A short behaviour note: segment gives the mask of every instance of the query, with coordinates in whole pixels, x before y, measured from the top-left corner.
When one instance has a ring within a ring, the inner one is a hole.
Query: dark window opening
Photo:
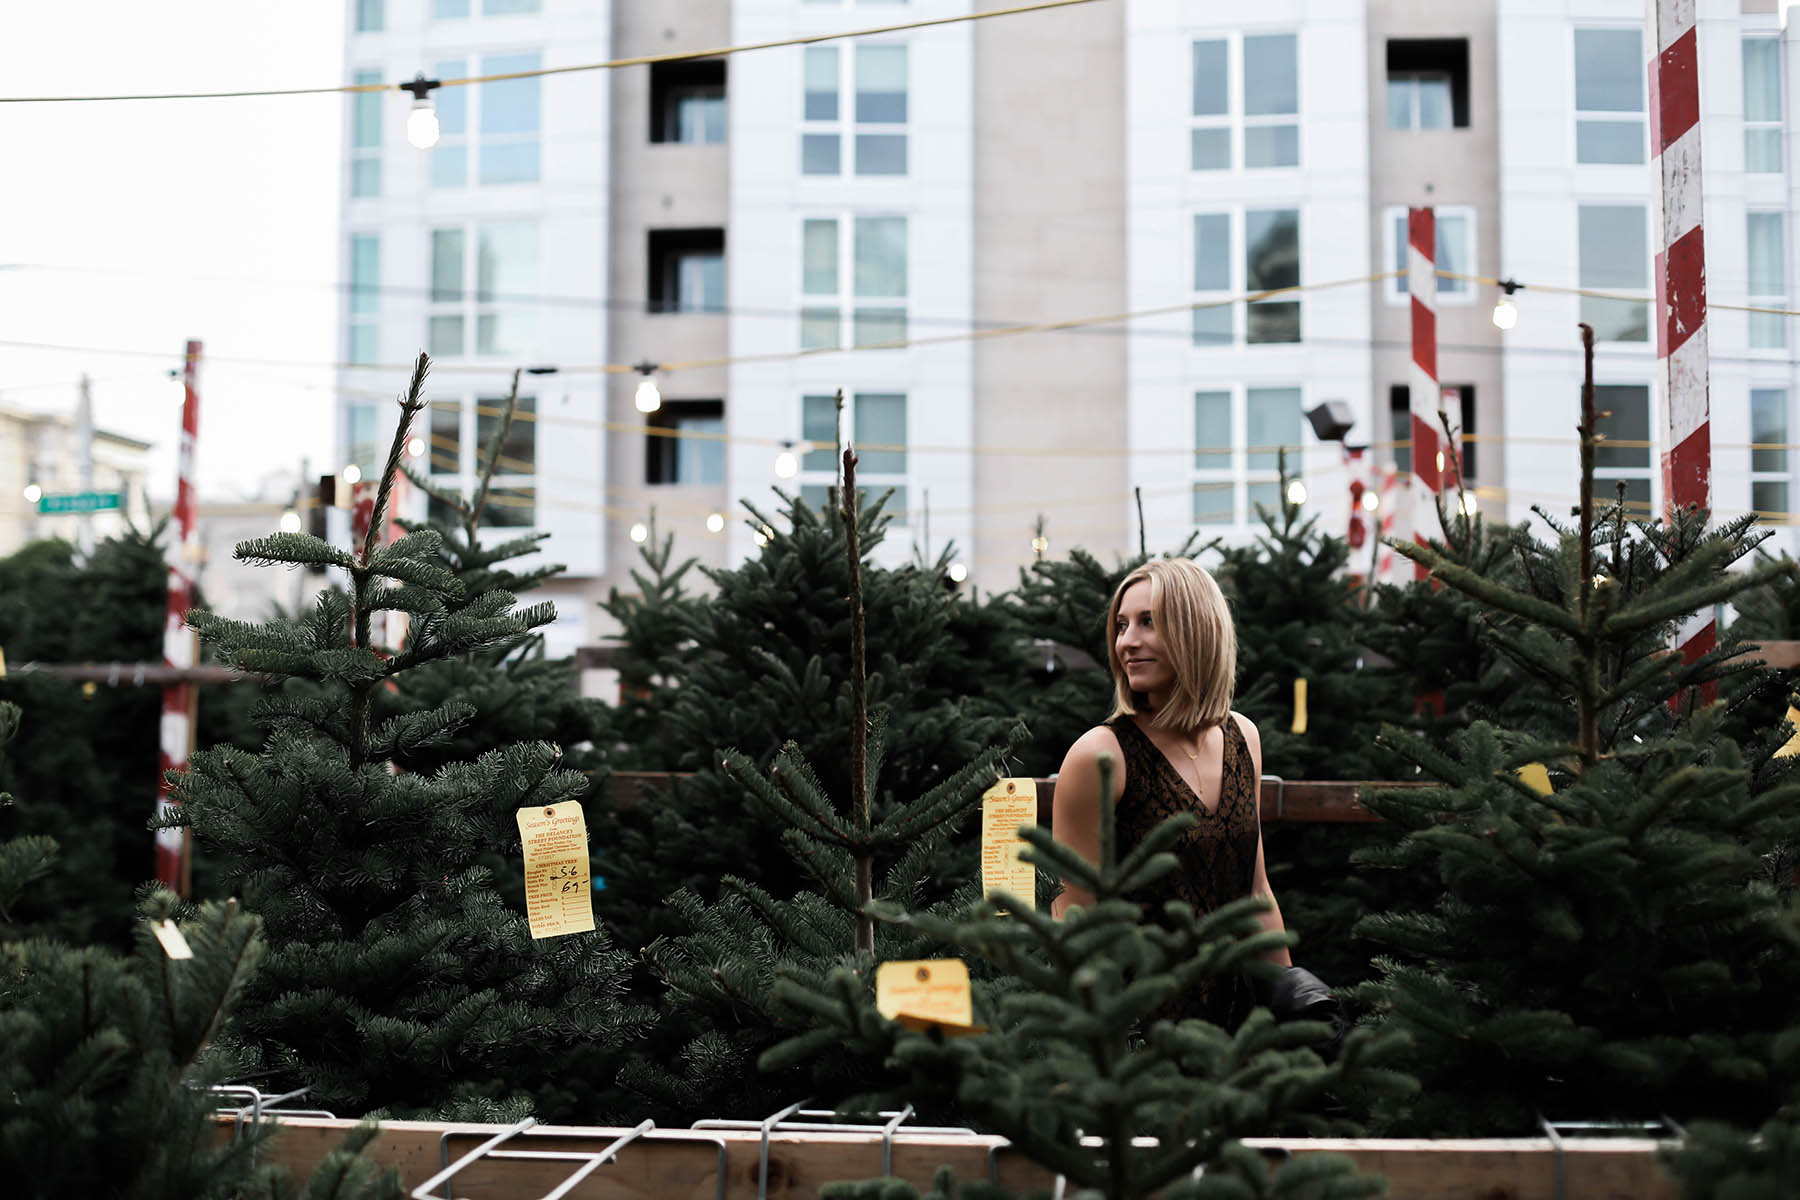
[[[722,58],[650,64],[650,125],[649,140],[653,143],[722,143],[726,141],[726,63]]]
[[[1477,460],[1477,443],[1471,440],[1477,433],[1475,387],[1470,384],[1445,386],[1443,391],[1455,391],[1459,397],[1458,411],[1462,468],[1465,481],[1473,481],[1479,478]],[[1411,472],[1411,453],[1409,445],[1412,435],[1409,385],[1391,385],[1389,393],[1391,439],[1395,442],[1394,459],[1397,472],[1403,475]]]
[[[648,311],[655,313],[692,312],[722,312],[725,306],[725,231],[718,228],[652,230],[648,232]]]
[[[1386,48],[1388,129],[1468,128],[1469,124],[1469,55],[1467,38],[1443,39],[1389,39]]]
[[[693,484],[721,484],[725,482],[724,406],[722,400],[665,400],[659,410],[646,418],[646,423],[654,432],[645,438],[645,482],[652,485]]]

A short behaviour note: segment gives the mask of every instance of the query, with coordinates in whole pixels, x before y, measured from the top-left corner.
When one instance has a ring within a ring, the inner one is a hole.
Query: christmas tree
[[[619,1047],[639,1035],[647,1017],[617,997],[629,964],[600,931],[534,942],[522,916],[506,907],[479,862],[494,846],[495,814],[577,798],[589,786],[550,743],[515,743],[423,773],[397,770],[392,763],[443,744],[476,714],[473,705],[452,697],[437,707],[376,721],[377,692],[424,665],[516,641],[554,617],[548,604],[518,609],[510,592],[495,589],[473,599],[439,560],[440,535],[424,528],[383,546],[379,537],[411,421],[420,409],[428,359],[421,354],[406,393],[366,536],[350,551],[298,532],[241,543],[236,556],[252,562],[333,565],[346,573],[350,590],[324,592],[304,619],[249,625],[198,612],[191,621],[226,662],[291,681],[258,709],[268,739],[254,755],[226,747],[200,753],[179,783],[176,822],[190,825],[264,924],[270,947],[263,968],[248,988],[233,1033],[260,1070],[286,1086],[311,1086],[314,1101],[337,1111],[512,1116],[561,1071],[573,1046]],[[371,637],[377,613],[410,618],[404,644],[384,647]]]
[[[1380,779],[1387,762],[1372,753],[1377,713],[1387,706],[1386,680],[1361,666],[1368,619],[1345,578],[1350,552],[1346,540],[1323,533],[1317,516],[1302,517],[1303,505],[1292,498],[1284,450],[1278,457],[1281,495],[1277,511],[1257,507],[1264,528],[1251,544],[1223,548],[1217,574],[1232,604],[1239,646],[1239,710],[1255,722],[1262,735],[1264,771],[1288,779]]]
[[[841,508],[822,521],[806,504],[792,504],[794,555],[832,547],[842,556],[835,572],[812,560],[820,576],[842,578],[849,603],[816,617],[848,634],[843,677],[833,677],[815,657],[799,679],[771,652],[761,703],[787,702],[787,712],[815,745],[829,732],[843,735],[810,754],[799,739],[788,740],[766,765],[737,748],[718,754],[720,778],[740,790],[733,804],[779,835],[769,839],[811,889],[776,891],[740,869],[724,872],[719,900],[685,888],[668,902],[687,928],[651,943],[644,952],[665,990],[667,1031],[690,1031],[690,1041],[659,1058],[640,1057],[620,1077],[662,1110],[688,1114],[767,1112],[801,1094],[842,1092],[880,1066],[849,1053],[766,1077],[756,1073],[755,1059],[800,1016],[775,997],[778,979],[817,981],[837,963],[865,973],[907,939],[886,936],[879,947],[866,909],[876,897],[922,906],[944,885],[939,864],[948,859],[974,863],[949,840],[987,787],[1001,774],[999,750],[986,750],[921,792],[893,779],[895,727],[928,728],[900,706],[908,690],[880,691],[867,671],[869,631],[880,627],[864,600],[873,591],[894,621],[918,624],[911,637],[941,637],[941,589],[909,572],[866,589],[881,573],[868,568],[862,530],[880,530],[879,502],[864,508],[854,484],[854,453],[846,450]],[[754,613],[725,610],[723,592],[712,614],[729,631]],[[810,577],[791,573],[792,558],[774,557],[776,577],[800,589]],[[909,676],[899,659],[884,656],[883,669],[904,685]],[[807,712],[830,714],[823,731],[805,726]],[[682,701],[711,684],[698,671]],[[739,862],[759,866],[763,881],[777,877],[773,863]]]
[[[1722,705],[1698,706],[1705,688],[1736,670],[1733,645],[1687,660],[1667,648],[1676,621],[1751,586],[1759,576],[1730,570],[1758,541],[1747,519],[1708,529],[1703,512],[1677,511],[1668,523],[1628,523],[1619,509],[1596,510],[1593,482],[1596,430],[1590,340],[1589,380],[1583,391],[1581,520],[1551,548],[1525,558],[1519,586],[1481,576],[1428,546],[1396,542],[1393,547],[1512,623],[1489,622],[1488,635],[1503,654],[1565,696],[1558,729],[1517,734],[1479,721],[1441,749],[1395,728],[1382,739],[1438,783],[1429,789],[1377,793],[1365,801],[1397,829],[1397,843],[1359,858],[1438,885],[1433,904],[1370,915],[1357,930],[1389,951],[1362,994],[1386,1027],[1407,1033],[1428,1104],[1394,1115],[1394,1125],[1441,1134],[1517,1132],[1533,1129],[1540,1114],[1554,1119],[1725,1116],[1770,1110],[1769,1044],[1784,1023],[1795,970],[1776,933],[1779,902],[1766,855],[1800,833],[1800,786],[1778,776],[1752,774],[1736,744],[1721,734]]]
[[[1159,1194],[1175,1197],[1282,1196],[1352,1197],[1378,1194],[1381,1181],[1356,1176],[1347,1160],[1311,1155],[1273,1171],[1234,1139],[1284,1128],[1343,1132],[1345,1123],[1315,1114],[1327,1093],[1351,1083],[1372,1091],[1405,1092],[1411,1082],[1374,1065],[1393,1048],[1365,1029],[1350,1035],[1329,1067],[1308,1047],[1331,1032],[1318,1021],[1277,1022],[1268,1009],[1258,1009],[1233,1033],[1198,1020],[1172,1021],[1155,1016],[1166,1002],[1212,975],[1248,970],[1278,978],[1282,971],[1259,957],[1292,939],[1259,927],[1260,900],[1246,898],[1203,916],[1177,901],[1166,905],[1160,921],[1147,918],[1132,894],[1178,865],[1170,849],[1196,818],[1188,813],[1168,819],[1123,858],[1117,856],[1110,755],[1100,764],[1100,861],[1087,863],[1039,827],[1021,828],[1026,857],[1054,878],[1092,892],[1092,907],[1071,909],[1061,920],[1001,892],[950,919],[880,902],[873,909],[883,922],[939,945],[971,953],[996,972],[1000,984],[974,994],[976,1027],[964,1030],[929,1022],[887,1020],[871,1002],[869,983],[859,971],[835,970],[823,986],[787,980],[777,986],[782,999],[811,1013],[819,1029],[792,1039],[764,1056],[771,1067],[812,1055],[838,1042],[883,1044],[907,1077],[909,1099],[945,1094],[981,1129],[1006,1136],[1014,1147],[1088,1196],[1127,1200]],[[841,1189],[839,1197],[917,1196],[903,1184],[890,1180]]]
[[[686,589],[685,579],[695,566],[697,559],[674,560],[674,534],[660,535],[652,512],[646,541],[639,549],[641,564],[629,573],[638,590],[629,593],[613,587],[601,608],[618,624],[617,647],[612,663],[619,676],[619,698],[609,713],[606,736],[612,748],[611,765],[617,770],[667,770],[666,762],[680,753],[666,743],[658,724],[672,701],[673,691],[685,668],[689,622],[694,618],[694,608]]]
[[[268,1124],[243,1125],[233,1137],[221,1138],[214,1119],[218,1101],[206,1089],[224,1079],[233,1063],[214,1042],[263,953],[256,919],[229,902],[184,909],[167,890],[148,894],[129,954],[100,946],[73,947],[51,938],[0,939],[0,1137],[0,1166],[15,1197],[121,1196],[172,1200],[297,1197],[301,1191],[284,1169],[253,1166],[256,1152],[273,1131]],[[376,1135],[372,1126],[359,1130],[320,1167],[306,1194],[340,1200],[395,1200],[404,1193],[395,1172],[379,1172],[357,1153]],[[50,838],[27,836],[0,841],[0,921],[10,928],[18,901],[59,871],[57,844]],[[0,753],[18,730],[20,709],[0,700]],[[151,926],[160,924],[176,948],[166,951]],[[0,810],[13,799],[0,794]]]

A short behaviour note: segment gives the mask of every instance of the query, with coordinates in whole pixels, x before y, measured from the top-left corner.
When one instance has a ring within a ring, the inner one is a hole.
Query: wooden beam
[[[1750,652],[1746,657],[1747,662],[1759,660],[1767,667],[1781,669],[1791,669],[1800,668],[1800,641],[1788,640],[1771,640],[1751,647]]]
[[[270,682],[272,677],[258,673],[247,673],[233,667],[218,665],[199,665],[183,668],[172,667],[159,662],[69,663],[28,662],[15,665],[10,670],[17,675],[38,674],[113,686],[162,686],[169,683],[184,682],[203,684],[239,683],[244,682],[261,683]]]
[[[1261,819],[1266,823],[1377,823],[1380,818],[1361,804],[1357,796],[1367,788],[1407,788],[1431,786],[1414,781],[1282,781],[1270,777],[1261,781]],[[616,772],[610,778],[610,796],[620,811],[628,811],[647,800],[666,796],[681,781],[692,777],[691,773],[647,772]],[[1043,778],[1035,780],[1039,801],[1039,823],[1051,824],[1055,780]]]
[[[1649,1139],[1526,1139],[1481,1140],[1246,1139],[1246,1145],[1280,1156],[1330,1152],[1349,1156],[1361,1169],[1386,1175],[1390,1200],[1553,1200],[1561,1196],[1629,1196],[1641,1200],[1676,1200],[1678,1188],[1658,1157],[1659,1143]],[[718,1195],[718,1163],[723,1145],[727,1200],[757,1197],[761,1140],[756,1130],[670,1130],[635,1141],[581,1185],[577,1194],[587,1200],[709,1200]],[[827,1182],[880,1176],[883,1146],[878,1132],[835,1133],[783,1129],[769,1138],[767,1196],[780,1200],[811,1198]],[[1001,1184],[1019,1193],[1050,1191],[1055,1179],[995,1137],[902,1129],[893,1140],[892,1173],[924,1188],[940,1165],[950,1165],[964,1181],[988,1177],[990,1165]],[[504,1127],[426,1122],[387,1122],[367,1155],[376,1163],[398,1168],[406,1187],[412,1189]],[[580,1160],[506,1157],[474,1161],[451,1181],[456,1195],[495,1200],[529,1200],[551,1191],[581,1165]],[[351,1120],[287,1119],[262,1157],[305,1177],[354,1125]],[[510,1139],[497,1148],[509,1152],[594,1153],[624,1134],[624,1129],[541,1126]],[[227,1117],[220,1136],[230,1136]]]

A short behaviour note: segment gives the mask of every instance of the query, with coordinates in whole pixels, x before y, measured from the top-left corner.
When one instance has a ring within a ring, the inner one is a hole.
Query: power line
[[[1040,0],[1022,5],[837,32],[813,34],[706,49],[612,59],[599,62],[430,81],[433,87],[450,87],[646,65],[725,57],[745,52],[829,42],[962,23],[1089,4],[1098,0]],[[15,97],[0,97],[0,103],[52,103],[237,98],[409,91],[409,83],[340,85],[319,87],[208,92]]]

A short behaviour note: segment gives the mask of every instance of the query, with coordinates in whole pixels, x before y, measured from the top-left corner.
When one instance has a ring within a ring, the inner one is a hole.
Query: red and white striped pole
[[[1413,207],[1408,209],[1408,288],[1410,297],[1412,364],[1409,385],[1410,434],[1412,474],[1411,501],[1412,537],[1423,544],[1443,481],[1442,458],[1443,447],[1437,422],[1441,399],[1437,363],[1437,288],[1435,270],[1435,215],[1432,207]],[[1423,566],[1415,564],[1415,578],[1424,578],[1428,573]]]
[[[1702,210],[1701,138],[1696,15],[1694,0],[1646,0],[1646,26],[1652,51],[1648,64],[1649,121],[1653,171],[1652,215],[1655,255],[1655,325],[1658,358],[1656,375],[1664,437],[1662,469],[1666,513],[1685,507],[1711,508],[1710,459],[1709,362]],[[1684,661],[1694,661],[1717,645],[1710,609],[1685,619],[1675,637]],[[1716,698],[1716,687],[1703,688],[1706,703]]]
[[[186,625],[193,594],[192,572],[198,553],[195,519],[194,463],[198,412],[198,374],[202,343],[192,339],[186,343],[184,370],[184,396],[178,457],[178,487],[173,514],[178,538],[174,560],[169,567],[163,654],[165,667],[191,668],[197,660],[195,635]],[[156,813],[160,818],[172,807],[167,772],[185,769],[191,752],[195,685],[189,680],[168,683],[163,690]],[[166,827],[155,832],[156,880],[183,895],[187,890],[188,830]]]

